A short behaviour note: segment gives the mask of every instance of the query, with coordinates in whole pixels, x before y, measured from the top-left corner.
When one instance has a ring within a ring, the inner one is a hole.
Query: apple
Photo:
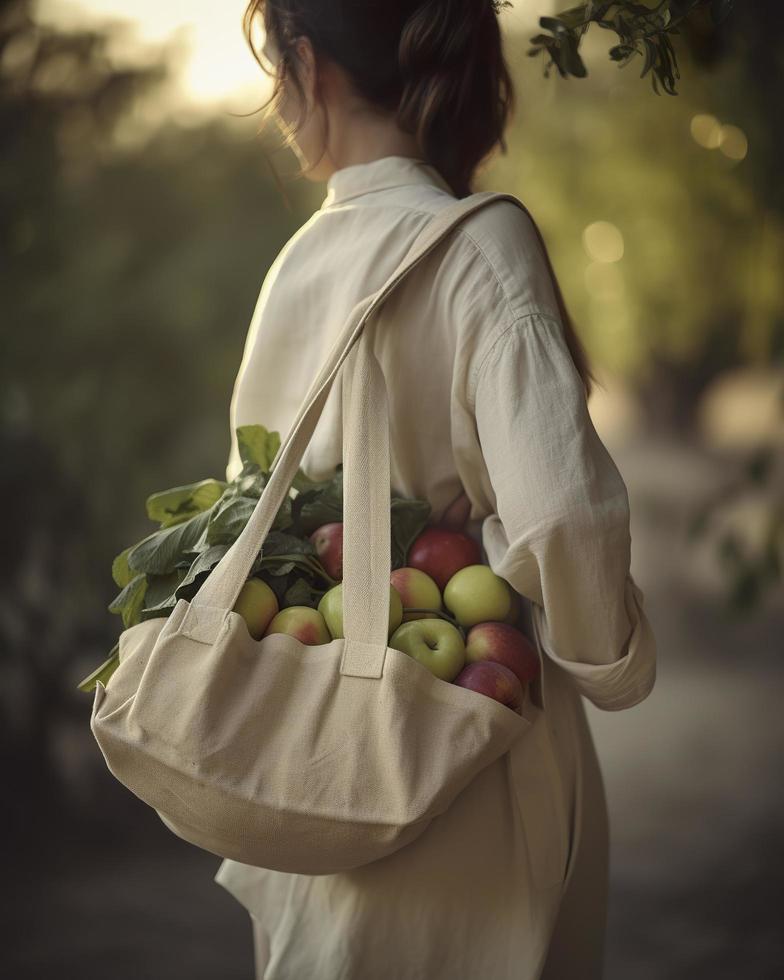
[[[266,582],[258,578],[254,577],[249,579],[243,584],[233,608],[245,621],[250,635],[257,640],[262,637],[270,622],[279,610],[279,603],[276,594]]]
[[[471,502],[464,490],[446,509],[439,522],[439,526],[453,530],[462,530],[469,519],[471,508]]]
[[[481,548],[477,541],[466,533],[435,525],[424,529],[411,544],[406,559],[408,566],[420,569],[431,577],[442,592],[450,578],[462,567],[481,563]]]
[[[389,640],[389,645],[411,657],[425,667],[438,678],[450,682],[458,675],[465,665],[465,646],[461,633],[455,626],[443,619],[425,619],[404,623],[397,628]]]
[[[343,522],[332,522],[322,525],[310,534],[309,539],[315,547],[318,559],[330,577],[337,580],[343,580]]]
[[[330,643],[332,639],[323,616],[318,610],[312,607],[303,605],[293,605],[282,608],[272,619],[264,635],[267,636],[274,633],[283,633],[291,635],[307,645],[318,645]]]
[[[509,613],[512,602],[509,586],[504,579],[494,573],[487,564],[473,564],[458,570],[449,580],[444,590],[443,596],[445,605],[453,614],[461,626],[468,627],[489,620],[503,621]]]
[[[514,672],[502,664],[490,660],[467,664],[453,682],[457,685],[484,694],[511,708],[521,715],[524,692],[523,686]]]
[[[466,638],[466,663],[491,662],[500,663],[512,670],[523,685],[535,679],[540,670],[540,661],[536,649],[525,635],[518,629],[504,622],[488,621],[474,625],[468,632]]]
[[[438,586],[432,578],[424,572],[416,568],[406,566],[392,570],[390,579],[391,583],[400,596],[403,607],[403,622],[432,617],[427,612],[406,612],[407,608],[428,609],[437,613],[441,608],[442,604],[441,593]]]
[[[318,610],[322,615],[333,638],[343,638],[343,583],[341,582],[326,591],[318,603]],[[389,618],[387,636],[397,628],[402,622],[403,609],[401,598],[394,587],[390,584]]]

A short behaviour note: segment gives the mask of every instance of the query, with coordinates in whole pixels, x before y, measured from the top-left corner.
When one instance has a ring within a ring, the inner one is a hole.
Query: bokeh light
[[[691,134],[694,140],[701,146],[708,149],[719,148],[721,141],[721,124],[715,116],[708,114],[697,114],[692,117],[690,125]]]
[[[618,262],[624,255],[624,243],[623,236],[619,228],[610,222],[604,220],[600,220],[592,223],[584,229],[582,238],[585,251],[594,262],[605,263]]]

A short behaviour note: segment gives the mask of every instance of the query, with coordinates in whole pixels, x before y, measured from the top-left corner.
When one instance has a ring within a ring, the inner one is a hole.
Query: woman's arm
[[[533,609],[547,655],[572,676],[578,689],[597,706],[611,711],[635,705],[649,694],[656,677],[656,644],[642,605],[643,595],[630,574],[631,543],[628,493],[620,473],[592,424],[581,379],[569,354],[560,321],[551,314],[535,312],[521,316],[492,341],[479,363],[474,391],[475,420],[488,475],[496,497],[496,511],[483,523],[483,539],[491,568],[539,607]]]

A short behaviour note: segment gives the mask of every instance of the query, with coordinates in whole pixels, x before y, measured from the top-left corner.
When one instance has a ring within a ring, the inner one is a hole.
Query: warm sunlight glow
[[[228,101],[234,111],[249,111],[269,96],[267,78],[252,56],[242,32],[241,22],[246,0],[188,0],[133,0],[132,5],[126,0],[38,0],[38,16],[43,21],[64,27],[85,27],[110,20],[125,21],[129,26],[128,35],[117,46],[119,56],[133,56],[134,49],[148,44],[159,45],[171,39],[178,41],[184,49],[178,69],[179,91],[183,101],[194,104],[211,105]]]

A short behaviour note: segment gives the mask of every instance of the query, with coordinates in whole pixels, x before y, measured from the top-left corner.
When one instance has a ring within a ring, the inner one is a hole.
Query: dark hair
[[[275,80],[271,97],[260,109],[267,109],[265,123],[282,94],[284,79],[290,78],[300,97],[301,111],[287,142],[293,141],[307,111],[302,83],[297,73],[296,39],[307,35],[317,57],[324,56],[343,68],[358,94],[379,109],[394,114],[401,129],[415,136],[422,155],[443,177],[458,199],[470,195],[475,171],[498,147],[506,154],[505,129],[516,108],[513,83],[504,58],[498,14],[501,4],[498,0],[249,0],[242,22],[244,35],[257,62]],[[548,257],[559,307],[570,350],[589,396],[593,379],[584,348],[573,327]],[[280,57],[277,71],[266,67],[254,42],[253,28],[259,16]]]

